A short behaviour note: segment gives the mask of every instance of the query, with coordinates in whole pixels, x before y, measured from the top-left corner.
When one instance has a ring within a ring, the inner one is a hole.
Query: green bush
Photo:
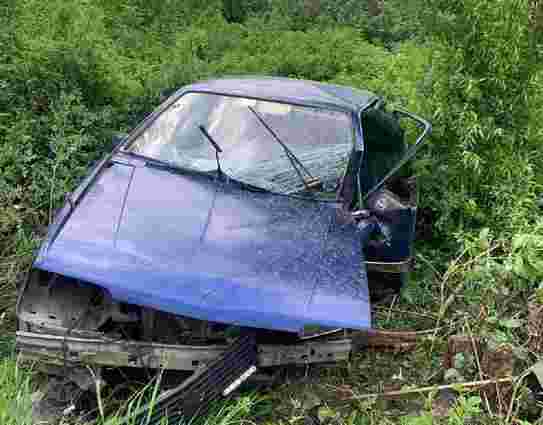
[[[31,375],[28,371],[23,369],[18,366],[14,358],[12,356],[0,358],[0,422],[4,425],[30,425],[33,423],[32,418],[32,403],[31,396],[32,392]]]
[[[436,13],[431,23],[434,31],[431,83],[432,92],[427,105],[432,112],[436,131],[429,153],[440,161],[434,165],[439,171],[425,187],[428,194],[440,192],[441,197],[432,199],[433,208],[441,212],[440,226],[442,230],[479,228],[486,225],[503,234],[511,234],[530,223],[537,214],[534,202],[536,195],[541,189],[537,183],[535,158],[541,142],[534,133],[537,122],[531,116],[532,100],[541,95],[535,84],[540,67],[536,35],[531,29],[528,20],[528,0],[488,1],[463,0],[454,3],[435,1],[431,7]]]

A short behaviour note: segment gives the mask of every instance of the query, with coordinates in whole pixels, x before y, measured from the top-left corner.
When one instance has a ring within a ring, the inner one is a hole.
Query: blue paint
[[[366,274],[361,264],[363,258],[362,247],[370,232],[351,223],[341,224],[336,204],[265,193],[250,192],[233,182],[220,182],[209,176],[175,173],[138,164],[134,166],[115,163],[102,170],[87,190],[56,236],[52,233],[44,244],[35,263],[35,267],[91,282],[108,290],[115,299],[199,319],[247,326],[296,332],[311,324],[336,327],[365,328],[371,326]]]

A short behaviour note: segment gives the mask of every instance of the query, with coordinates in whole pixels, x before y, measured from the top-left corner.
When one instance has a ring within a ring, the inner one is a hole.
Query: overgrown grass
[[[224,402],[218,405],[205,417],[198,417],[191,420],[180,419],[172,420],[165,417],[160,421],[160,425],[240,425],[248,423],[262,399],[254,395],[244,395],[228,402]],[[125,408],[121,409],[117,412],[101,418],[96,421],[96,425],[138,425],[145,424],[151,415],[140,417],[138,413],[144,404],[144,400],[148,400],[151,407],[150,414],[152,411],[153,405],[159,390],[159,385],[153,384],[145,387],[139,392],[134,395],[126,404]]]
[[[0,357],[0,424],[5,425],[38,425],[32,415],[33,394],[36,388],[32,372],[27,368],[20,367],[13,354],[12,341],[3,342],[6,353]],[[74,424],[92,423],[96,425],[142,425],[146,423],[147,418],[136,415],[146,403],[154,404],[160,388],[160,380],[154,380],[137,392],[116,411],[106,414],[99,414],[97,419],[89,422],[73,417],[67,416],[60,421],[65,425]],[[239,425],[247,423],[248,418],[252,417],[263,399],[253,394],[249,394],[219,405],[214,408],[209,415],[203,418],[197,418],[189,422],[183,419],[173,420],[163,419],[159,425]]]
[[[33,388],[32,379],[32,375],[30,371],[19,367],[13,353],[13,338],[9,337],[0,337],[0,423],[4,425],[33,425],[32,416],[32,401],[31,396]]]

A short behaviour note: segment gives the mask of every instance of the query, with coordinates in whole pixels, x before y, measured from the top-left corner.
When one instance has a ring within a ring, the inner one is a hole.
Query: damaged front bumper
[[[108,367],[128,367],[192,371],[217,358],[227,349],[228,345],[175,345],[130,341],[113,341],[106,338],[86,338],[59,336],[20,331],[17,334],[17,349],[22,360],[42,362],[56,366],[72,365],[89,365]],[[288,345],[278,345],[264,344],[258,345],[258,366],[269,367],[291,364],[303,365],[307,364],[348,360],[353,346],[351,338],[317,342],[304,342]]]
[[[64,382],[83,391],[98,391],[100,386],[96,380],[102,371],[120,368],[194,372],[173,389],[160,393],[155,414],[157,421],[145,423],[160,423],[163,417],[192,417],[207,410],[214,400],[226,397],[259,369],[288,365],[305,365],[348,361],[353,353],[369,346],[380,346],[385,349],[391,335],[380,336],[373,330],[353,330],[306,327],[301,334],[243,327],[203,321],[116,301],[100,288],[89,283],[35,269],[21,290],[17,307],[19,326],[16,343],[20,361],[33,363],[48,374],[61,376]],[[147,416],[151,408],[145,407],[137,414]],[[412,342],[401,340],[401,346]]]
[[[93,365],[99,367],[123,367],[193,371],[217,358],[224,352],[235,337],[243,332],[243,328],[192,319],[115,301],[101,287],[34,269],[21,291],[17,307],[19,329],[16,335],[16,346],[21,359],[53,366],[68,366]],[[346,331],[339,329],[319,329],[306,330],[304,335],[283,332],[275,333],[263,330],[258,334],[258,364],[261,368],[290,364],[305,364],[348,360],[352,347]]]

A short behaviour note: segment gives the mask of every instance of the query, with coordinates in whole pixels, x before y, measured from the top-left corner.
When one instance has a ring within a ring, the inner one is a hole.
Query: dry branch
[[[381,393],[375,393],[359,395],[355,395],[349,399],[353,400],[358,400],[376,398],[390,398],[427,393],[435,391],[450,390],[473,390],[492,385],[505,384],[509,384],[513,382],[515,378],[513,377],[507,377],[507,378],[483,380],[452,384],[444,385],[439,385],[406,389],[404,390],[393,391]]]
[[[430,336],[436,331],[434,329],[423,331],[391,331],[374,329],[355,332],[352,337],[353,345],[357,350],[370,349],[377,351],[386,351],[403,352],[413,350],[421,340]]]
[[[532,352],[540,354],[543,350],[543,305],[535,302],[528,303],[528,347]]]

